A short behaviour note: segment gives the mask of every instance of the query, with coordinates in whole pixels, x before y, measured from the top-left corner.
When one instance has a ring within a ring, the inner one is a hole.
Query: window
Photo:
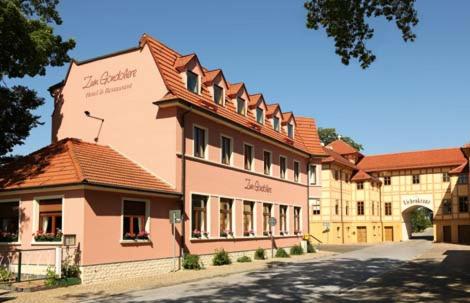
[[[301,213],[301,208],[299,207],[294,207],[294,233],[297,234],[301,233],[301,227],[300,223]]]
[[[221,160],[222,164],[230,165],[231,164],[232,152],[232,146],[231,139],[227,137],[223,136],[221,138]]]
[[[337,182],[339,179],[339,171],[338,170],[334,170],[334,178]]]
[[[364,183],[362,182],[358,182],[356,186],[357,188],[357,190],[363,190],[364,186]]]
[[[345,215],[348,216],[349,214],[349,201],[346,201],[345,204]]]
[[[268,151],[264,151],[264,174],[269,175],[271,175],[271,153]]]
[[[198,94],[199,92],[199,79],[198,75],[188,70],[187,73],[187,89],[192,92]]]
[[[391,177],[389,176],[385,176],[384,179],[384,185],[391,185]]]
[[[312,214],[315,215],[320,215],[321,211],[320,202],[320,200],[314,199],[310,200],[313,202],[311,202]]]
[[[259,124],[263,124],[264,122],[264,113],[263,109],[258,107],[257,109],[256,107],[256,119]]]
[[[392,203],[390,202],[386,202],[385,205],[385,215],[387,216],[391,216],[392,214]]]
[[[280,122],[279,117],[275,116],[273,118],[273,128],[274,130],[279,132],[280,128]]]
[[[315,185],[317,182],[317,178],[316,165],[309,165],[309,184],[311,185]]]
[[[192,237],[199,238],[203,236],[203,235],[208,236],[207,227],[207,197],[199,195],[192,195]]]
[[[39,202],[39,224],[38,229],[39,233],[50,234],[57,236],[62,235],[62,198],[57,199],[41,200]]]
[[[237,97],[237,112],[238,114],[245,115],[245,100],[243,98]]]
[[[19,239],[19,201],[13,201],[11,202],[0,202],[0,243],[5,242],[17,242]]]
[[[468,175],[464,173],[462,175],[461,173],[458,177],[458,179],[457,183],[460,184],[467,184],[468,182]]]
[[[299,182],[300,180],[300,163],[298,161],[294,161],[294,180],[295,182]]]
[[[371,214],[374,215],[375,215],[375,203],[373,200],[371,203]]]
[[[339,215],[339,202],[340,201],[336,200],[335,207],[335,215]]]
[[[362,201],[358,201],[357,204],[357,215],[364,215],[364,202]]]
[[[249,236],[254,235],[254,230],[253,213],[254,203],[252,202],[244,202],[243,205],[243,230],[244,236]]]
[[[469,210],[468,201],[468,197],[466,196],[462,196],[464,197],[459,197],[459,212],[468,212]]]
[[[287,163],[286,165],[287,161],[286,158],[281,156],[280,159],[280,178],[285,179],[286,179],[286,169]]]
[[[443,182],[450,182],[450,177],[448,173],[446,172],[445,171],[442,175]]]
[[[344,176],[346,184],[347,183],[349,183],[350,182],[350,178],[349,174],[345,174]]]
[[[413,175],[412,178],[412,183],[415,184],[419,184],[420,182],[420,175]]]
[[[132,239],[143,238],[148,239],[148,235],[146,233],[146,225],[147,221],[146,210],[146,202],[142,201],[137,201],[123,200],[123,239]]]
[[[446,214],[452,214],[452,205],[450,200],[448,199],[444,199],[443,202],[443,213]]]
[[[251,145],[245,144],[244,147],[244,168],[251,171],[253,168],[253,148]]]
[[[219,105],[223,105],[224,93],[223,88],[217,85],[215,85],[213,86],[214,96],[214,102]]]
[[[270,234],[270,230],[269,219],[271,218],[271,214],[272,206],[271,204],[264,203],[263,206],[263,235],[265,235],[266,236]]]
[[[203,129],[198,127],[194,127],[194,156],[197,157],[201,158],[205,158],[206,144],[207,144],[206,139],[206,131]]]
[[[288,137],[292,139],[294,138],[294,127],[293,125],[289,123],[288,125],[287,123],[287,129]]]
[[[221,237],[225,237],[231,235],[233,235],[232,226],[232,200],[223,198],[221,198],[220,203],[220,235]]]
[[[288,231],[287,230],[287,206],[282,205],[281,204],[279,208],[280,212],[280,216],[279,214],[280,220],[280,231],[281,235],[287,235]]]

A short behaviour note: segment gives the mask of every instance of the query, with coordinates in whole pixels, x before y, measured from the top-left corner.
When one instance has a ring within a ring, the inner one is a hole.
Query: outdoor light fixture
[[[102,126],[104,122],[104,120],[105,119],[94,116],[91,115],[90,111],[86,110],[88,111],[84,111],[84,114],[89,118],[90,118],[101,121],[97,136],[94,139],[95,142],[97,143],[99,139],[100,131],[101,133]]]

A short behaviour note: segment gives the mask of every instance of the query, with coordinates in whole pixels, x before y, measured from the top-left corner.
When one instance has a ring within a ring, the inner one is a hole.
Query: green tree
[[[14,145],[23,144],[31,129],[41,124],[39,116],[32,112],[44,103],[44,99],[38,96],[37,92],[22,85],[9,86],[6,82],[10,79],[30,76],[45,75],[47,66],[61,66],[70,61],[68,52],[75,47],[75,42],[71,39],[64,42],[60,35],[54,34],[53,25],[60,25],[62,21],[56,9],[59,0],[0,0],[0,134],[0,158],[13,150]]]
[[[327,145],[341,137],[341,141],[342,140],[350,145],[359,151],[363,150],[363,145],[358,143],[351,138],[347,136],[342,136],[338,134],[335,128],[324,128],[318,127],[318,132],[321,142]]]
[[[432,212],[426,208],[422,207],[418,207],[411,215],[411,223],[413,232],[420,232],[426,229],[427,228],[432,226],[432,223],[431,218]]]
[[[374,30],[369,23],[374,18],[383,17],[389,22],[393,21],[402,34],[402,38],[406,42],[415,40],[416,36],[411,29],[418,24],[418,19],[417,12],[414,7],[415,0],[308,0],[303,4],[307,12],[307,28],[317,30],[321,27],[325,29],[327,35],[335,40],[335,48],[336,54],[340,56],[343,64],[348,65],[352,57],[355,58],[360,62],[362,68],[368,68],[376,58],[372,51],[366,47],[366,42],[374,36]]]

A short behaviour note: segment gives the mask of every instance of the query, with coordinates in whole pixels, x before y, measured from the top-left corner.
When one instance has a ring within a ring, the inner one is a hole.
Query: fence
[[[0,251],[0,268],[2,275],[0,278],[0,283],[4,282],[9,283],[15,281],[29,281],[47,278],[48,271],[53,272],[59,276],[61,273],[62,260],[63,252],[63,248],[39,248],[37,249],[17,249]]]

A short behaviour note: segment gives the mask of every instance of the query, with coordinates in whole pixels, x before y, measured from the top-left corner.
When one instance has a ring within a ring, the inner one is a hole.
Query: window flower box
[[[57,230],[57,233],[45,233],[41,230],[38,230],[34,235],[33,233],[34,241],[37,242],[61,242],[62,240],[62,232],[59,230]]]
[[[283,236],[287,236],[288,235],[288,231],[280,231],[280,235]]]
[[[302,235],[302,231],[300,230],[296,230],[298,231],[294,231],[294,234],[298,236],[301,235]]]
[[[206,231],[201,231],[196,229],[192,231],[192,237],[198,239],[200,239],[204,237],[204,238],[208,239],[209,237],[209,233]]]
[[[137,234],[125,233],[123,237],[123,240],[128,240],[132,241],[133,240],[149,240],[149,233],[145,231],[141,231]]]
[[[254,236],[255,234],[254,230],[248,230],[250,231],[245,231],[244,234],[244,236],[248,237],[250,236]]]
[[[272,232],[270,231],[264,231],[263,234],[265,236],[271,236]]]
[[[220,237],[224,237],[226,238],[231,237],[233,238],[234,236],[233,231],[229,230],[224,230],[226,231],[221,231],[220,233]]]
[[[0,231],[0,243],[17,242],[18,240],[18,235],[17,233],[7,232]]]

